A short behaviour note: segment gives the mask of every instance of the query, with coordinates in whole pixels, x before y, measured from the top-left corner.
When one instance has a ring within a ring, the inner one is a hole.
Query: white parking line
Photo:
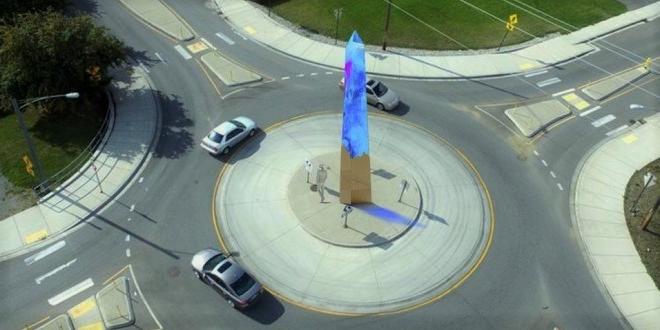
[[[53,306],[57,305],[62,302],[89,288],[91,288],[94,284],[91,278],[89,278],[72,287],[49,299],[48,298],[48,303]]]
[[[562,191],[564,190],[563,186],[559,183],[557,183],[558,188]]]
[[[61,265],[49,272],[41,276],[36,278],[35,281],[37,284],[41,284],[42,281],[47,278],[55,274],[65,268],[69,266],[77,261],[77,258],[76,258],[62,265]]]
[[[62,240],[35,254],[24,259],[25,264],[29,266],[29,265],[42,259],[51,254],[64,247],[66,243]]]
[[[592,122],[591,125],[593,125],[595,127],[599,127],[603,125],[616,119],[616,118],[614,115],[610,114],[608,115],[603,117]]]
[[[297,74],[296,77],[303,77],[306,75],[304,74]]]
[[[623,125],[606,133],[607,137],[608,136],[614,135],[628,128],[628,125]]]
[[[179,52],[179,53],[184,59],[189,60],[193,57],[180,45],[178,45],[174,47],[177,52]]]
[[[552,94],[552,97],[554,97],[564,94],[572,92],[576,89],[572,88],[570,89],[569,89],[562,91]]]
[[[132,220],[131,217],[128,217],[127,220],[129,222]]]
[[[282,77],[281,80],[288,80],[291,78],[288,76],[284,76],[286,77]]]
[[[546,167],[548,166],[547,162],[545,160],[541,159],[542,164]]]
[[[544,74],[548,72],[548,70],[541,70],[543,71],[539,71],[527,74],[523,77],[525,77],[527,78],[536,76]]]
[[[127,242],[131,241],[130,240],[130,235],[126,235],[125,240]]]
[[[310,73],[310,76],[314,76],[318,75],[318,73]]]
[[[132,204],[130,207],[129,213],[130,212],[134,212],[135,208],[135,204]]]
[[[130,248],[127,248],[126,251],[126,257],[129,257],[130,259],[131,253]]]
[[[334,72],[328,71],[324,73],[327,75],[332,75],[333,73]]]
[[[551,174],[552,178],[556,178],[556,176],[554,172],[552,171],[550,171],[550,176]]]
[[[535,84],[539,87],[543,87],[551,85],[557,83],[561,81],[561,79],[555,77],[537,83]]]
[[[539,153],[535,150],[533,150],[534,155],[538,157],[539,155]]]
[[[602,108],[600,107],[602,106],[596,106],[592,108],[581,113],[580,114],[579,116],[583,117],[596,111]]]
[[[222,33],[220,32],[218,32],[214,34],[216,35],[216,36],[224,41],[228,44],[230,45],[234,45],[235,43],[234,41]]]
[[[142,183],[144,179],[144,177],[140,177],[138,181],[138,183]]]

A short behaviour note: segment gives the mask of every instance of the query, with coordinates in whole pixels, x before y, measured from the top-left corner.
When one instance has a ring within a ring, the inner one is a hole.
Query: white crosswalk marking
[[[189,60],[193,57],[180,45],[178,45],[174,47],[177,52],[179,52],[179,53],[184,59]]]
[[[539,87],[543,87],[551,85],[557,83],[561,81],[561,79],[555,77],[537,83],[535,84]]]
[[[614,115],[610,114],[603,117],[592,122],[591,125],[595,127],[599,127],[608,123],[616,119],[616,118]]]
[[[226,43],[230,45],[234,45],[235,43],[232,39],[228,37],[224,34],[220,32],[217,32],[215,35],[219,38],[226,42]]]

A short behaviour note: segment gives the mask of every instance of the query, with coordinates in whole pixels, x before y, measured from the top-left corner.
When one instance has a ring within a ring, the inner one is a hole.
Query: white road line
[[[51,254],[64,247],[66,243],[62,240],[35,254],[24,259],[25,264],[29,266],[29,265],[42,259]]]
[[[131,217],[128,217],[127,220],[129,222],[132,220]]]
[[[602,117],[601,118],[596,120],[591,123],[594,127],[599,127],[603,125],[616,119],[616,118],[614,115],[610,114],[609,115]]]
[[[138,183],[142,183],[144,179],[144,177],[140,177],[138,181]]]
[[[296,77],[303,77],[306,75],[304,74],[297,74]]]
[[[37,284],[41,284],[42,281],[47,278],[55,274],[65,268],[69,266],[77,261],[77,258],[74,258],[74,259],[70,261],[65,264],[61,265],[49,272],[41,276],[36,278],[35,281]]]
[[[557,83],[561,81],[559,78],[555,77],[539,82],[538,82],[535,84],[539,87],[543,87],[551,85]]]
[[[548,72],[548,70],[541,70],[543,71],[539,71],[527,74],[523,77],[525,77],[527,78],[536,76],[544,74]]]
[[[232,30],[233,32],[244,40],[247,40],[247,37],[243,36],[242,34],[237,31],[233,29]]]
[[[216,50],[218,49],[209,42],[209,41],[202,37],[202,38],[199,39],[209,47],[214,50]]]
[[[315,76],[319,74],[317,73],[313,72],[315,73],[310,73],[310,76]]]
[[[126,257],[129,257],[130,259],[131,253],[130,248],[127,248],[126,251]]]
[[[602,106],[596,106],[592,108],[581,113],[579,114],[581,115],[578,116],[583,117],[596,111],[602,108],[600,107]]]
[[[218,32],[214,34],[216,35],[216,36],[224,41],[228,44],[230,45],[234,45],[235,43],[234,41],[222,33],[220,32]]]
[[[333,73],[334,72],[328,71],[324,73],[327,75],[332,75]]]
[[[564,190],[562,185],[559,183],[557,183],[558,188],[562,191]]]
[[[606,133],[607,137],[608,136],[614,135],[628,128],[628,125],[623,125]]]
[[[548,166],[547,162],[545,160],[541,159],[542,164],[546,167]]]
[[[144,303],[144,304],[148,311],[151,316],[160,329],[164,329],[163,328],[161,324],[156,317],[147,301],[142,292],[136,279],[131,265],[129,263],[129,268],[133,282],[137,291],[141,297]]]
[[[291,78],[288,76],[284,76],[286,77],[282,77],[281,80],[287,80]]]
[[[193,57],[180,45],[178,45],[174,47],[177,52],[179,52],[179,53],[184,59],[189,60]]]
[[[552,97],[554,97],[568,93],[575,91],[575,90],[576,89],[572,88],[570,89],[569,89],[552,94]]]
[[[130,240],[130,235],[126,235],[125,240],[127,242],[131,241]]]
[[[89,288],[91,288],[94,284],[91,278],[89,278],[72,287],[49,299],[48,298],[48,303],[53,306],[57,305],[62,302]]]
[[[139,59],[138,61],[139,65],[145,72],[150,73],[150,71]]]
[[[155,55],[162,63],[167,63],[161,56],[160,54],[156,52]]]
[[[535,150],[533,150],[534,155],[538,157],[539,155],[539,153]]]
[[[130,212],[134,212],[135,208],[135,204],[132,204],[130,207],[130,211],[129,209]]]
[[[550,176],[551,174],[552,178],[556,178],[556,176],[554,172],[552,171],[550,171]]]

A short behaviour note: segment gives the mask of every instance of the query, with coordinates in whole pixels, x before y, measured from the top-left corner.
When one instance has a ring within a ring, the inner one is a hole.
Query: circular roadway
[[[130,54],[149,69],[163,118],[160,137],[150,162],[139,175],[142,179],[115,198],[115,203],[63,238],[67,242],[65,248],[33,265],[26,265],[20,257],[0,262],[0,322],[3,328],[18,328],[67,310],[84,298],[82,294],[54,307],[47,304],[46,299],[87,278],[93,278],[97,290],[102,282],[130,263],[137,280],[156,317],[165,328],[232,329],[259,328],[268,325],[279,328],[360,328],[364,329],[435,328],[622,328],[619,316],[590,273],[570,221],[568,187],[576,165],[586,150],[604,138],[606,131],[657,110],[657,98],[638,89],[611,101],[596,114],[572,119],[531,143],[519,139],[485,112],[477,110],[474,105],[515,102],[542,97],[598,79],[605,74],[592,63],[611,72],[621,71],[649,57],[658,57],[658,19],[597,41],[602,50],[586,57],[590,64],[578,60],[551,68],[541,76],[437,82],[383,79],[404,101],[393,114],[442,136],[474,162],[490,191],[497,220],[493,244],[481,267],[460,287],[434,303],[412,311],[389,316],[339,317],[311,312],[268,295],[256,308],[241,313],[230,309],[217,294],[194,279],[188,270],[191,255],[204,247],[219,245],[209,223],[213,179],[224,161],[210,157],[195,146],[213,125],[241,114],[254,118],[264,127],[301,114],[341,108],[341,97],[336,85],[339,75],[309,75],[329,70],[296,61],[239,37],[202,1],[165,1],[197,30],[198,34],[220,47],[224,53],[276,78],[270,83],[248,88],[223,99],[219,97],[194,61],[185,61],[173,48],[174,44],[136,20],[119,2],[74,1],[75,6],[90,13],[133,48]],[[35,286],[35,278],[75,259],[75,263]],[[589,122],[607,114],[616,114],[616,121],[596,129]],[[557,77],[562,82],[540,89],[535,83],[550,77]],[[236,40],[235,45],[222,44],[214,35],[218,31]],[[628,103],[655,104],[637,112],[628,111]],[[277,78],[299,74],[306,76],[284,81]],[[645,88],[660,90],[656,81]],[[613,42],[622,49],[615,49],[602,42]]]

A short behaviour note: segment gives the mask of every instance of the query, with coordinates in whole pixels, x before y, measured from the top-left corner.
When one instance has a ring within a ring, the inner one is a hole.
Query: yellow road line
[[[103,283],[104,286],[108,283],[113,280],[126,270],[130,265],[126,265],[113,275],[111,276],[105,281]]]
[[[96,307],[96,301],[94,297],[91,297],[75,306],[68,311],[69,315],[73,318],[78,318],[83,315],[87,313]]]
[[[253,27],[249,26],[245,26],[244,29],[244,30],[250,34],[255,34],[257,32]]]
[[[432,303],[442,298],[463,284],[476,270],[482,263],[489,251],[494,236],[495,222],[494,206],[487,187],[482,177],[476,168],[460,149],[454,146],[444,139],[427,129],[418,125],[388,115],[376,113],[370,113],[373,115],[380,116],[407,124],[427,132],[432,137],[442,142],[454,150],[474,173],[478,180],[479,185],[483,188],[488,204],[490,218],[491,218],[488,237],[481,255],[468,271],[456,283],[446,290],[438,295],[428,300],[415,305],[398,310],[388,312],[368,313],[359,313],[339,312],[320,309],[315,307],[302,304],[286,297],[269,287],[263,286],[267,291],[278,298],[298,307],[308,310],[325,314],[340,316],[388,315],[401,313],[417,309]],[[225,252],[229,252],[228,251],[221,233],[219,229],[216,213],[215,202],[219,185],[223,175],[231,162],[231,157],[220,171],[216,181],[211,204],[212,214],[212,222],[219,242]],[[304,114],[290,118],[274,124],[263,130],[266,132],[287,123],[300,118],[323,114],[329,112],[318,112],[314,113]]]
[[[30,330],[35,329],[35,328],[43,323],[44,323],[50,319],[50,316],[47,316],[42,319],[38,321],[31,324],[27,325],[22,329],[25,330]]]
[[[25,243],[28,244],[45,239],[48,235],[48,233],[46,229],[42,229],[42,230],[37,231],[27,235],[24,238]]]
[[[582,89],[594,84],[595,84],[604,80],[612,77],[619,74],[639,68],[643,64],[638,64],[633,66],[614,73],[612,73],[596,80],[580,86],[576,89]],[[656,57],[651,60],[654,61],[659,58],[660,58],[660,56]]]

